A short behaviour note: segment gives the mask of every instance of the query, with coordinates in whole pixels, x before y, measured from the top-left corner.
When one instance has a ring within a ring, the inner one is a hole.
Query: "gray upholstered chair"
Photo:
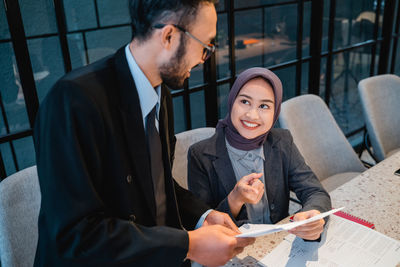
[[[175,157],[172,172],[173,176],[180,185],[186,189],[188,188],[187,181],[187,155],[189,147],[193,144],[207,138],[211,137],[215,132],[215,128],[208,127],[204,127],[183,132],[176,135],[177,141],[175,151]]]
[[[370,141],[373,149],[373,153],[376,159],[380,161],[400,150],[400,78],[399,76],[388,74],[367,78],[359,82],[358,87],[364,114],[367,129]]]
[[[0,261],[2,267],[21,266],[33,266],[34,259],[38,240],[38,220],[41,198],[36,166],[32,166],[16,173],[3,180],[0,184]]]
[[[350,180],[362,172],[366,169],[339,127],[326,104],[319,96],[313,95],[302,95],[285,101],[282,105],[279,120],[281,127],[289,129],[293,137],[294,142],[305,159],[306,163],[309,165],[321,182],[325,189],[329,192]]]

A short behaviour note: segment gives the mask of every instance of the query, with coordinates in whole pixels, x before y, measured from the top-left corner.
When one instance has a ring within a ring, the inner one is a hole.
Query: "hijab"
[[[279,116],[282,99],[282,84],[279,78],[272,72],[265,68],[255,67],[246,70],[239,75],[231,88],[228,99],[228,112],[225,118],[219,121],[216,128],[224,128],[226,138],[230,145],[238,149],[248,151],[258,148],[264,144],[270,129],[265,133],[252,139],[248,139],[240,135],[239,133],[233,125],[231,119],[231,111],[236,98],[244,85],[251,80],[255,78],[263,78],[270,84],[274,93],[275,106],[272,128],[276,122]]]

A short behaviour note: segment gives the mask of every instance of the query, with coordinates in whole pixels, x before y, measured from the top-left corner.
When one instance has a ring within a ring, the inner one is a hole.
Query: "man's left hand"
[[[303,239],[310,240],[315,240],[319,238],[324,229],[323,227],[325,223],[326,222],[322,219],[316,221],[305,224],[292,229],[288,231],[288,232],[293,234]],[[293,220],[295,221],[299,221],[307,219],[317,215],[321,213],[317,210],[308,210],[310,211],[300,212],[296,214],[295,213]]]
[[[222,225],[240,234],[240,232],[238,228],[232,220],[228,214],[216,211],[217,210],[214,210],[210,212],[205,219],[203,226],[211,225],[215,225],[217,224]]]

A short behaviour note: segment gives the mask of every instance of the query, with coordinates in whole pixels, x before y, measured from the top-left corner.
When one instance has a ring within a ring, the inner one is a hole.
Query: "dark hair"
[[[197,14],[198,7],[202,3],[207,3],[216,4],[219,0],[130,0],[129,6],[132,28],[132,39],[136,39],[140,41],[146,40],[150,35],[153,29],[152,28],[155,23],[164,23],[174,19],[173,23],[184,26],[188,30],[191,24],[190,23]]]

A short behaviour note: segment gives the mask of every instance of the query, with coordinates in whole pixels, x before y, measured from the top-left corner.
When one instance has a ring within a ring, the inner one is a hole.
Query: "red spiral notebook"
[[[375,225],[374,224],[370,222],[365,220],[342,211],[337,211],[339,212],[333,213],[335,215],[349,220],[360,224],[370,228],[373,229],[375,229]]]

